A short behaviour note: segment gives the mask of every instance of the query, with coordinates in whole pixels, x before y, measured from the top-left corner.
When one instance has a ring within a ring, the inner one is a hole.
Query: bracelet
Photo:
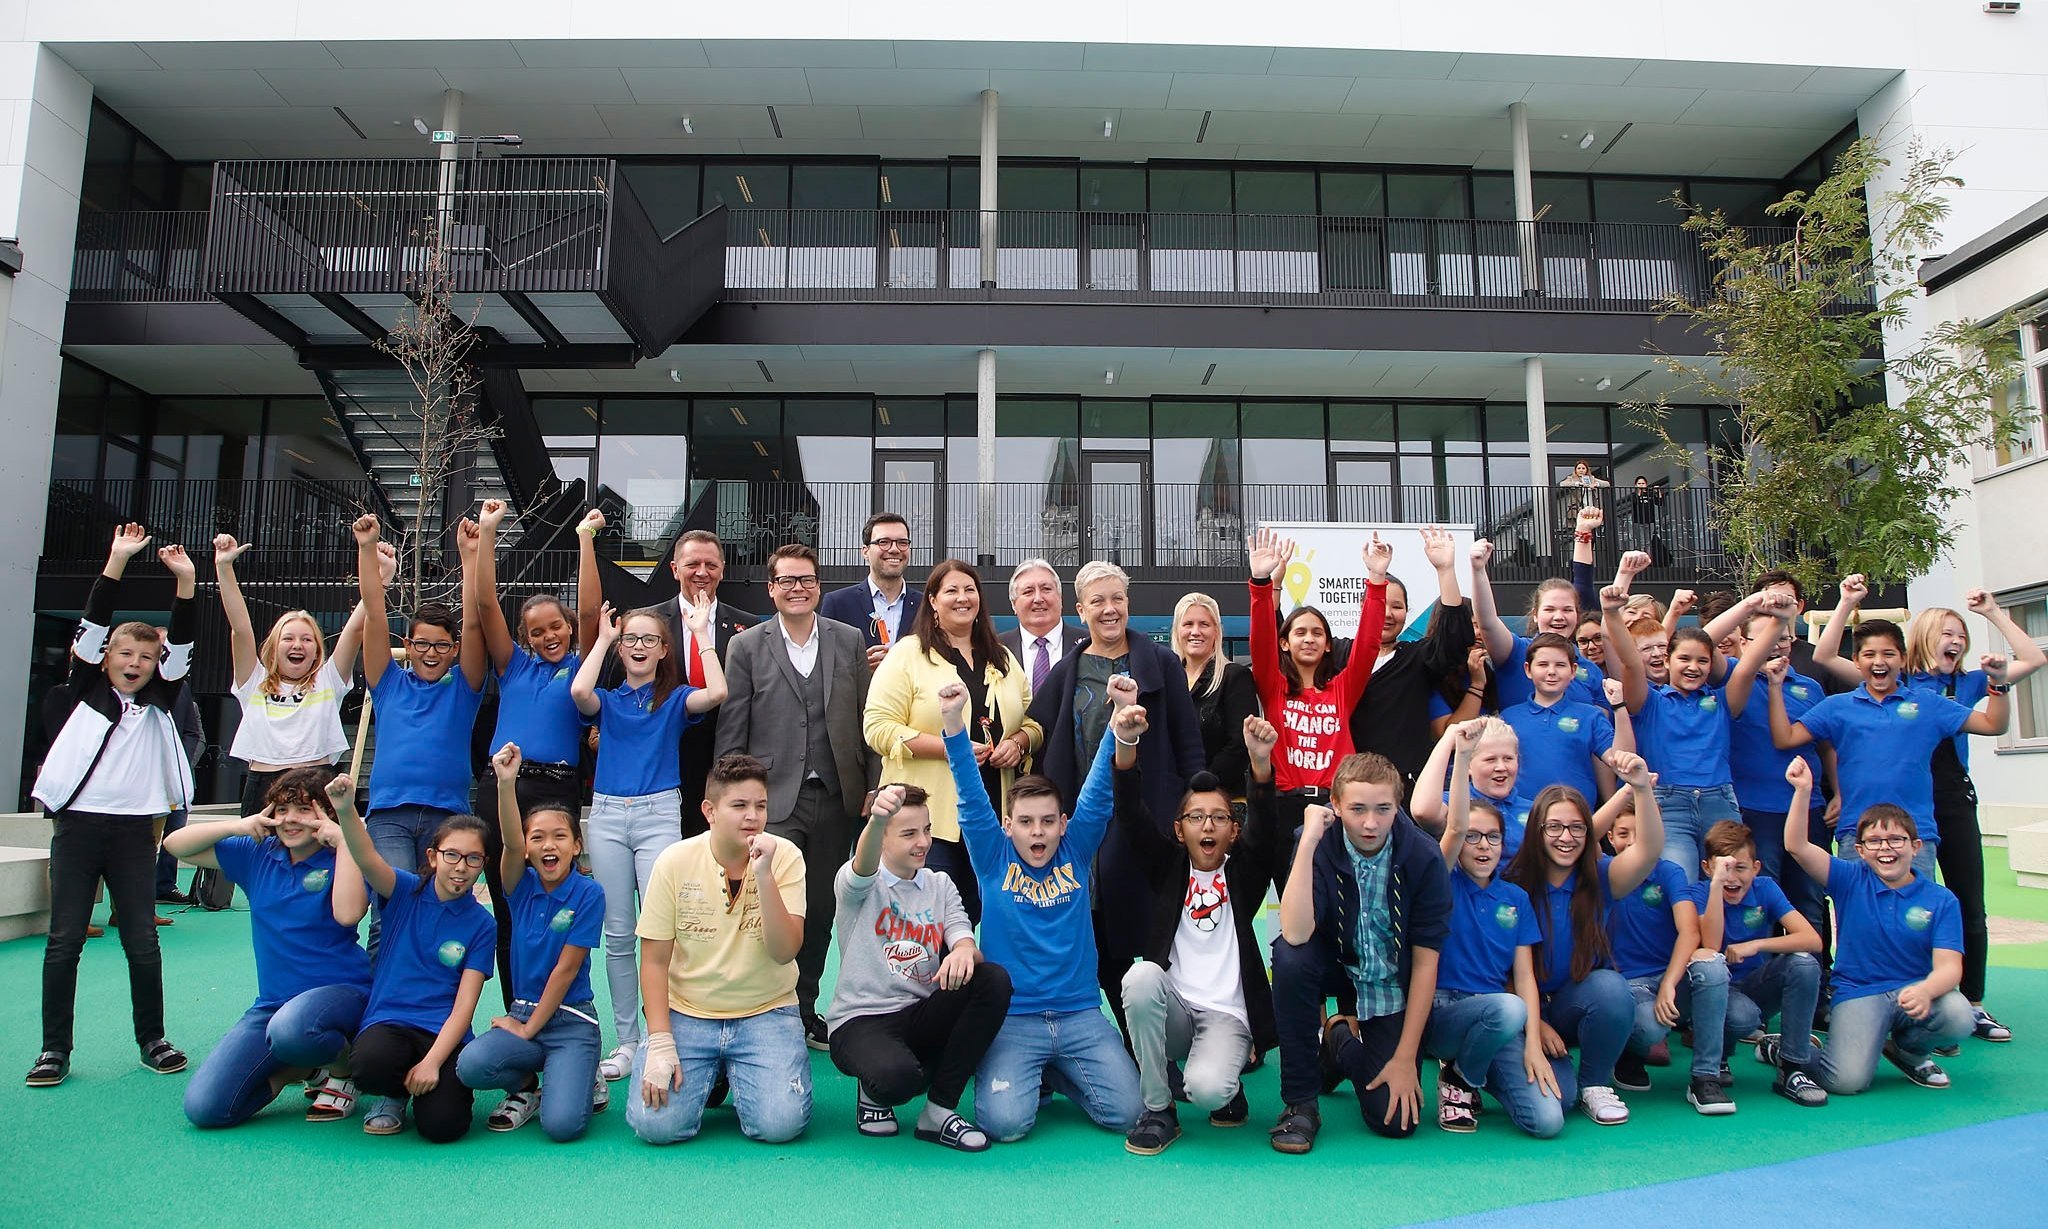
[[[2009,693],[2012,687],[2011,683],[2001,684],[1986,682],[1987,694],[1995,696],[2003,696]]]
[[[1574,540],[1579,543],[1588,544],[1593,542],[1594,535],[1589,531],[1574,531]]]
[[[574,530],[578,534],[593,537],[597,531],[597,527],[593,526],[587,526],[579,524]]]
[[[1465,694],[1477,697],[1483,698],[1484,694],[1484,687],[1467,687]]]
[[[1125,740],[1112,729],[1112,736],[1119,745],[1129,747],[1137,747],[1139,744],[1139,740]]]
[[[699,655],[710,654],[716,657],[716,649],[714,645],[702,644],[698,646]]]

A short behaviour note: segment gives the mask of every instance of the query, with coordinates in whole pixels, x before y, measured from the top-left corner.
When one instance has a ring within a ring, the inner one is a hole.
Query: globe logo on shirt
[[[1699,706],[1702,711],[1707,712],[1712,712],[1717,711],[1719,706],[1717,698],[1710,694],[1702,697]]]
[[[1765,922],[1765,910],[1760,906],[1751,906],[1744,910],[1744,926],[1752,931],[1761,929]]]
[[[1904,921],[1909,928],[1916,931],[1925,931],[1932,922],[1932,914],[1930,910],[1920,906],[1914,906],[1907,909],[1904,915]]]
[[[1808,698],[1809,692],[1805,686],[1800,684],[1795,684],[1789,689],[1791,695],[1795,698],[1803,701]]]
[[[467,950],[466,945],[454,940],[450,940],[441,944],[437,951],[437,957],[440,963],[447,967],[453,968],[459,966],[465,957]]]
[[[306,873],[301,880],[302,889],[307,893],[316,894],[326,889],[331,879],[331,872],[324,868],[315,868]]]
[[[1651,882],[1642,889],[1641,898],[1644,903],[1651,906],[1662,906],[1665,901],[1665,895],[1661,886]]]
[[[565,932],[570,928],[576,915],[575,910],[568,908],[564,908],[557,911],[550,920],[549,925],[550,930],[554,932]]]
[[[570,676],[570,671],[567,666],[563,666],[556,671],[552,677],[555,680],[559,680]]]
[[[1580,727],[1580,720],[1575,717],[1566,716],[1559,719],[1556,726],[1560,732],[1568,734],[1577,732]]]
[[[1519,912],[1517,907],[1511,904],[1505,903],[1498,905],[1494,913],[1494,919],[1497,925],[1505,930],[1514,930],[1518,922]]]
[[[1582,665],[1575,669],[1575,680],[1582,683],[1590,683],[1590,672]]]
[[[1902,719],[1910,720],[1918,718],[1920,712],[1920,707],[1916,702],[1906,701],[1897,705],[1897,715]]]

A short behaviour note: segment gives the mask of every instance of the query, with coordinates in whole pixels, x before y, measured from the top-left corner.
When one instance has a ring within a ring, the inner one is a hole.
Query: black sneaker
[[[70,1064],[68,1053],[49,1051],[39,1054],[26,1076],[26,1087],[53,1087],[62,1083],[68,1076]]]
[[[1721,1063],[1717,1077],[1717,1081],[1725,1087],[1732,1086],[1734,1081],[1731,1065],[1725,1060]]]
[[[193,903],[189,895],[174,888],[168,891],[160,892],[155,896],[158,904],[187,905]]]
[[[1355,1036],[1356,1023],[1350,1016],[1334,1015],[1325,1020],[1319,1057],[1322,1079],[1321,1092],[1326,1095],[1335,1091],[1343,1082],[1346,1077],[1336,1057],[1344,1043]]]
[[[1718,1080],[1706,1077],[1695,1076],[1691,1079],[1687,1099],[1701,1115],[1722,1116],[1735,1113],[1738,1108],[1727,1094],[1723,1084]]]
[[[1980,1040],[1997,1043],[2012,1041],[2012,1034],[2009,1028],[2001,1023],[1981,1005],[1974,1005],[1972,1009],[1973,1013],[1973,1036]]]
[[[187,1056],[166,1040],[160,1038],[141,1047],[141,1061],[144,1066],[160,1074],[169,1074],[183,1071],[188,1063]]]
[[[1227,1103],[1211,1112],[1208,1118],[1210,1126],[1230,1128],[1244,1125],[1248,1120],[1248,1102],[1241,1087]]]
[[[1126,1139],[1126,1151],[1138,1155],[1156,1155],[1172,1144],[1181,1134],[1176,1108],[1170,1105],[1162,1110],[1147,1109]]]
[[[821,1017],[811,1016],[804,1020],[803,1026],[807,1048],[814,1051],[829,1052],[830,1048],[826,1023]]]
[[[1826,1091],[1803,1070],[1794,1067],[1781,1070],[1773,1080],[1772,1091],[1802,1107],[1823,1107],[1828,1099]]]
[[[1613,1083],[1619,1088],[1631,1091],[1649,1091],[1651,1086],[1646,1064],[1643,1057],[1625,1050],[1616,1061]]]
[[[1947,1058],[1959,1057],[1961,1052],[1960,1044],[1952,1044],[1937,1047],[1932,1051],[1935,1056]]]
[[[1314,1102],[1286,1105],[1278,1121],[1269,1131],[1272,1146],[1276,1151],[1293,1155],[1305,1154],[1311,1151],[1320,1128],[1319,1108]]]

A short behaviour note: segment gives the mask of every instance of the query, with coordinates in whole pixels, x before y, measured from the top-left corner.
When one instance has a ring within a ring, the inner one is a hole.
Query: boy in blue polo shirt
[[[1815,1058],[1815,1075],[1828,1093],[1853,1094],[1869,1088],[1880,1055],[1922,1087],[1947,1088],[1950,1079],[1929,1055],[1970,1035],[1975,1023],[1970,1004],[1958,989],[1962,973],[1962,928],[1960,908],[1954,894],[1914,871],[1919,846],[1914,818],[1897,806],[1881,805],[1860,815],[1852,832],[1858,860],[1833,858],[1807,839],[1803,825],[1787,820],[1785,849],[1809,874],[1826,882],[1838,922],[1829,1038]],[[1800,811],[1811,792],[1811,778],[1801,761],[1786,770]],[[1768,1048],[1759,1046],[1759,1058],[1770,1059]]]
[[[1596,764],[1617,744],[1615,725],[1605,707],[1572,699],[1575,664],[1572,645],[1564,636],[1546,632],[1530,640],[1525,656],[1526,678],[1534,693],[1516,703],[1503,698],[1502,718],[1516,732],[1521,746],[1521,769],[1518,782],[1524,793],[1531,796],[1552,785],[1568,785],[1595,803],[1604,796]]]
[[[1494,665],[1496,694],[1502,710],[1530,701],[1535,692],[1527,660],[1536,642],[1531,637],[1553,635],[1565,644],[1570,667],[1565,674],[1572,701],[1603,708],[1607,705],[1602,668],[1578,658],[1569,637],[1578,624],[1583,600],[1591,603],[1591,563],[1573,562],[1574,581],[1555,578],[1538,583],[1527,619],[1528,637],[1512,633],[1498,612],[1487,569],[1494,548],[1484,539],[1474,543],[1471,552],[1474,609],[1480,634]],[[1592,533],[1582,512],[1579,530],[1589,556]]]
[[[1824,932],[1825,893],[1802,869],[1783,858],[1782,832],[1794,797],[1784,772],[1794,758],[1804,760],[1813,781],[1833,782],[1833,752],[1814,745],[1794,750],[1779,750],[1771,740],[1769,686],[1760,669],[1751,683],[1751,696],[1731,727],[1730,764],[1743,824],[1750,829],[1761,874],[1775,879],[1787,897],[1817,929]],[[1746,616],[1741,632],[1745,653],[1760,652],[1764,663],[1789,658],[1797,636],[1790,619],[1780,613],[1759,611]],[[1781,690],[1789,721],[1799,723],[1827,694],[1823,684],[1788,667]],[[1809,833],[1825,822],[1820,807],[1810,811]]]
[[[1122,757],[1125,768],[1135,764],[1136,718],[1119,717],[1136,700],[1136,684],[1121,674],[1108,683],[1112,736],[1103,739],[1070,817],[1062,813],[1057,788],[1042,776],[1026,775],[1013,782],[1008,799],[1010,814],[999,820],[989,800],[966,728],[967,689],[956,681],[938,691],[949,763],[959,794],[959,818],[983,899],[982,949],[1012,974],[1012,993],[1004,1023],[983,1057],[977,1074],[974,1105],[981,1130],[999,1143],[1022,1139],[1036,1122],[1043,1088],[1068,1094],[1098,1126],[1127,1136],[1142,1111],[1138,1070],[1112,1023],[1102,1014],[1095,939],[1090,909],[1091,871],[1111,819],[1114,795],[1112,766]]]
[[[1986,708],[1979,713],[1934,693],[1903,690],[1905,642],[1902,630],[1891,621],[1871,620],[1856,628],[1856,665],[1865,682],[1854,691],[1822,700],[1795,724],[1789,717],[1783,694],[1786,663],[1780,660],[1766,668],[1773,742],[1779,750],[1795,750],[1821,739],[1834,745],[1841,803],[1835,836],[1838,848],[1852,844],[1858,818],[1877,805],[1903,808],[1917,825],[1914,874],[1931,881],[1935,873],[1937,831],[1933,807],[1932,751],[1960,732],[1992,736],[2004,733],[2009,720],[2007,658],[1993,653],[1979,659],[1989,681]]]
[[[1725,820],[1707,831],[1704,840],[1707,880],[1693,886],[1691,896],[1699,912],[1703,948],[1723,954],[1730,986],[1725,1017],[1725,1045],[1763,1030],[1773,1015],[1782,1013],[1782,1040],[1768,1036],[1757,1052],[1779,1069],[1771,1090],[1804,1107],[1825,1105],[1826,1093],[1807,1072],[1813,1061],[1811,1030],[1820,994],[1819,937],[1815,929],[1791,904],[1774,880],[1759,874],[1753,840],[1746,826]],[[1695,1024],[1695,1045],[1701,1042],[1702,1027]]]
[[[1615,1067],[1615,1086],[1634,1092],[1651,1088],[1646,1058],[1674,1027],[1704,1019],[1719,1020],[1725,1013],[1728,974],[1718,962],[1694,959],[1701,947],[1698,915],[1683,876],[1674,864],[1660,858],[1640,885],[1607,906],[1605,924],[1615,969],[1627,980],[1636,1006],[1631,1036]],[[1704,1115],[1731,1113],[1735,1106],[1725,1098],[1722,1053],[1719,1047],[1697,1045],[1697,1027],[1688,1099]],[[1636,817],[1632,807],[1622,807],[1615,816],[1607,834],[1607,844],[1616,856],[1635,845]]]

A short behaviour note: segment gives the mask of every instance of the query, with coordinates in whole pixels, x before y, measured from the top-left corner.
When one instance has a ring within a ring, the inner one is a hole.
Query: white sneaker
[[[625,1078],[631,1073],[636,1047],[622,1044],[616,1048],[600,1062],[599,1073],[602,1079],[608,1081],[617,1081]]]
[[[1617,1125],[1627,1122],[1629,1115],[1628,1108],[1611,1087],[1603,1086],[1587,1086],[1580,1090],[1580,1106],[1592,1120],[1601,1125]]]
[[[516,1130],[532,1119],[539,1109],[540,1092],[536,1089],[509,1094],[487,1117],[487,1128],[495,1132],[508,1132]]]
[[[595,1079],[592,1100],[592,1113],[603,1112],[608,1108],[610,1102],[609,1085],[603,1073],[599,1072]]]

